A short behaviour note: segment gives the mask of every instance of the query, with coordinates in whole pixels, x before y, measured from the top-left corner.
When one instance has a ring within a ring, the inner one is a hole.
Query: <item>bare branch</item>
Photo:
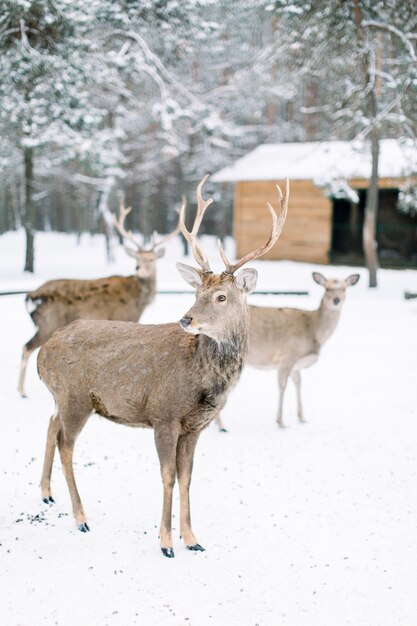
[[[377,20],[363,20],[361,25],[365,28],[371,28],[382,31],[386,31],[391,33],[395,35],[402,41],[404,45],[408,50],[410,56],[413,61],[417,63],[417,58],[416,53],[412,44],[408,37],[401,31],[394,26],[376,21]]]

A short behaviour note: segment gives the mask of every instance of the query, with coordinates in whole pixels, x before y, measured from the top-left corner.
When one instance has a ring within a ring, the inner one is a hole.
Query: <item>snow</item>
[[[369,145],[363,142],[328,141],[320,142],[269,144],[261,145],[231,165],[215,173],[211,178],[212,182],[228,182],[266,180],[276,180],[284,178],[297,179],[322,180],[324,171],[329,179],[343,178],[348,179],[357,178],[368,179],[371,173],[371,157]],[[415,172],[417,164],[417,147],[408,140],[382,139],[380,145],[379,177],[383,178],[408,176]]]
[[[185,550],[178,536],[178,496],[174,502],[174,560],[164,559],[159,550],[158,531],[162,502],[162,489],[152,431],[122,428],[99,417],[91,417],[75,448],[75,472],[92,531],[85,535],[76,530],[59,461],[55,460],[53,487],[56,504],[48,507],[41,502],[39,486],[48,420],[53,410],[51,396],[37,377],[35,357],[29,363],[27,383],[28,399],[20,399],[16,390],[21,347],[34,331],[21,295],[0,298],[1,345],[0,370],[2,409],[0,416],[0,470],[2,478],[0,517],[0,623],[8,626],[139,625],[205,626],[209,625],[258,626],[407,626],[414,623],[417,609],[415,553],[417,504],[415,499],[417,414],[415,395],[417,302],[403,300],[404,289],[417,291],[417,271],[379,271],[380,288],[368,290],[365,271],[360,268],[361,282],[349,290],[340,324],[315,366],[303,372],[303,397],[308,424],[297,424],[294,389],[288,389],[284,411],[285,431],[276,427],[277,392],[276,373],[246,368],[225,409],[223,418],[230,432],[221,435],[213,424],[202,434],[197,448],[192,487],[193,527],[206,552],[195,554]],[[0,290],[35,287],[47,278],[66,276],[102,276],[133,271],[132,261],[118,248],[114,266],[106,265],[103,239],[83,237],[78,247],[72,235],[37,234],[37,275],[23,275],[23,233],[9,233],[0,237]],[[310,278],[313,268],[328,276],[343,277],[357,270],[353,268],[318,266],[277,261],[256,262],[260,288],[307,288],[309,297],[250,296],[250,303],[314,308],[323,292]],[[189,308],[194,296],[159,295],[142,320],[151,323],[178,319]],[[159,288],[188,289],[176,271],[174,262],[182,259],[182,244],[173,240],[159,266]],[[212,238],[203,238],[203,244],[216,269],[221,267]]]

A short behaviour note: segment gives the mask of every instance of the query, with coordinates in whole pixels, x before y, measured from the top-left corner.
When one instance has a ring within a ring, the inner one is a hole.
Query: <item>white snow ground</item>
[[[417,302],[403,300],[404,289],[417,289],[417,271],[379,271],[380,289],[368,290],[363,269],[361,282],[349,290],[340,325],[324,349],[318,364],[303,373],[303,394],[308,423],[300,426],[295,415],[295,395],[291,386],[287,393],[284,417],[289,428],[282,431],[276,427],[277,388],[275,373],[246,368],[223,413],[230,433],[220,434],[213,425],[202,434],[197,448],[192,487],[193,527],[206,552],[194,554],[184,548],[178,536],[178,497],[174,503],[175,560],[162,557],[157,537],[163,495],[152,432],[124,428],[92,416],[76,446],[76,474],[92,531],[84,535],[76,529],[59,461],[54,462],[53,486],[56,505],[46,507],[40,499],[39,484],[48,419],[52,412],[51,397],[37,376],[35,356],[30,363],[27,380],[28,400],[20,399],[16,390],[21,347],[33,332],[21,296],[0,297],[0,382],[2,399],[0,417],[0,624],[7,626],[128,626],[132,625],[231,626],[414,626],[417,618],[417,502],[415,496],[417,473],[417,406],[416,402]],[[72,236],[45,234],[37,235],[37,274],[32,277],[22,273],[23,233],[3,235],[0,239],[0,290],[35,287],[49,277],[101,276],[132,272],[132,261],[119,249],[115,266],[105,265],[103,241],[85,236],[78,248]],[[322,292],[309,277],[313,268],[331,276],[343,276],[355,270],[281,262],[257,262],[260,288],[308,288],[310,297],[250,296],[250,302],[315,308]],[[179,319],[193,300],[192,295],[158,296],[141,321],[152,323]],[[182,257],[182,246],[175,240],[159,264],[159,288],[186,288],[173,263]],[[212,240],[204,240],[216,267],[220,267]]]

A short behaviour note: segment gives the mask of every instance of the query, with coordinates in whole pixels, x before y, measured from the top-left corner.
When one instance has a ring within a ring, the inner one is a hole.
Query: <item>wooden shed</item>
[[[357,257],[362,255],[362,244],[361,233],[366,195],[371,168],[370,148],[362,143],[334,141],[320,142],[274,144],[262,145],[212,176],[212,182],[235,183],[233,223],[233,232],[236,243],[236,257],[242,256],[263,242],[270,224],[270,218],[266,206],[267,201],[277,207],[277,194],[275,186],[278,181],[282,188],[284,177],[290,178],[290,199],[288,216],[282,235],[277,243],[265,257],[271,259],[286,259],[324,264],[337,260],[337,254]],[[417,254],[417,219],[399,213],[395,207],[399,188],[413,172],[417,162],[416,148],[391,139],[381,140],[379,171],[380,175],[380,206],[390,205],[382,218],[393,223],[397,231],[406,230],[411,240],[409,252]],[[404,234],[399,232],[399,239],[404,245]],[[391,192],[391,196],[384,198],[384,190]],[[380,231],[384,235],[384,226]]]

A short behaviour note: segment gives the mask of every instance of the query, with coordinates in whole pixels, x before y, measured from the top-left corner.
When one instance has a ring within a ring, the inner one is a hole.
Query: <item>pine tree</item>
[[[85,17],[70,0],[4,0],[0,19],[0,125],[8,140],[19,149],[22,161],[22,175],[25,193],[22,210],[26,239],[25,271],[34,272],[35,184],[35,169],[37,158],[42,155],[45,160],[63,159],[72,153],[86,127],[98,126],[100,119],[100,112],[94,117],[88,98],[86,84],[88,73],[81,33],[76,27],[85,24]]]

